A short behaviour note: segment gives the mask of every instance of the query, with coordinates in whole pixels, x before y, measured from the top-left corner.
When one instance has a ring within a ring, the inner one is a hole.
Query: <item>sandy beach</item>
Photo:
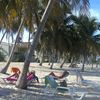
[[[60,70],[59,65],[60,64],[55,64],[53,70],[49,69],[49,67],[47,63],[43,64],[43,66],[39,66],[39,64],[37,63],[31,63],[29,70],[35,70],[37,75],[39,78],[40,83],[32,84],[30,86],[29,85],[27,90],[25,90],[18,89],[14,86],[16,85],[9,84],[5,84],[7,83],[3,82],[2,77],[6,77],[8,76],[0,73],[0,100],[71,100],[71,98],[69,94],[69,93],[65,92],[67,93],[62,94],[50,95],[43,92],[44,90],[44,82],[40,79],[42,78],[46,75],[52,71],[57,72],[55,73],[59,73],[61,72],[65,69],[67,69],[69,71],[70,75],[68,77],[68,81],[72,82],[73,84],[76,80],[76,75],[74,67],[73,69],[67,67],[68,65],[69,64],[65,64],[62,70],[61,68]],[[94,68],[94,70],[90,70],[90,69],[91,68],[87,67],[85,72],[82,73],[83,76],[85,80],[87,80],[91,81],[91,85],[87,86],[82,86],[74,85],[75,90],[77,90],[80,97],[80,93],[83,92],[87,92],[86,96],[82,99],[85,100],[100,100],[100,71],[99,73],[100,69],[100,65],[97,70],[97,68]],[[21,70],[23,66],[23,63],[11,63],[9,68],[7,72],[7,73],[11,74],[10,72],[10,68],[14,66],[15,67],[21,68],[19,69]],[[5,63],[0,63],[1,68],[4,64]]]

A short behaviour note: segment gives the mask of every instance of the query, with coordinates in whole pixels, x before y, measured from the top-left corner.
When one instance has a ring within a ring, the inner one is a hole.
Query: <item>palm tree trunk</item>
[[[6,30],[3,34],[3,35],[0,41],[0,46],[1,44],[3,39],[6,34]]]
[[[96,62],[96,68],[98,68],[98,62]]]
[[[92,63],[91,67],[92,65],[91,69],[93,70],[93,61]]]
[[[10,56],[11,51],[10,46],[10,35],[8,38],[8,55]]]
[[[40,62],[39,64],[41,67],[44,60],[44,52],[42,50],[40,53]]]
[[[17,42],[20,32],[22,28],[24,22],[24,18],[23,18],[20,24],[16,38],[15,42],[13,46],[8,60],[5,66],[0,72],[2,73],[6,73],[7,70],[9,66],[13,56],[14,52]]]
[[[27,87],[27,79],[26,75],[27,77],[27,72],[29,67],[32,56],[32,53],[35,49],[39,41],[39,37],[40,37],[44,28],[45,24],[52,9],[55,2],[55,0],[49,0],[46,8],[44,12],[41,20],[38,28],[35,34],[34,38],[30,47],[27,54],[24,64],[22,71],[22,72],[19,77],[17,83],[16,81],[16,86],[17,88],[26,89]]]
[[[71,57],[71,62],[69,66],[69,67],[73,67],[72,66],[74,62],[74,57]]]
[[[50,68],[51,69],[53,69],[54,62],[52,61]]]
[[[51,61],[51,55],[49,53],[48,60],[48,65],[50,65]]]
[[[28,49],[30,46],[30,33],[29,31],[28,42]]]
[[[66,59],[67,58],[63,59],[63,61],[60,66],[60,68],[62,68],[66,60]]]
[[[54,52],[52,52],[51,60],[52,62],[50,68],[51,69],[52,69],[54,64],[55,56]]]
[[[83,63],[81,71],[84,72],[85,62],[85,56],[83,59]]]
[[[39,24],[39,19],[36,11],[34,9],[35,19],[36,17],[36,23],[38,27]]]

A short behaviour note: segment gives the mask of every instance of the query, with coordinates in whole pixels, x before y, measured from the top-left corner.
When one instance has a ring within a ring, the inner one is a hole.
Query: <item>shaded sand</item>
[[[61,72],[63,70],[59,69],[59,64],[55,64],[55,68],[52,70],[48,68],[48,64],[43,64],[43,67],[39,66],[38,63],[32,63],[29,70],[35,70],[37,75],[39,78],[40,83],[38,84],[39,83],[35,84],[32,84],[30,87],[29,85],[27,90],[25,90],[17,89],[14,85],[10,84],[5,84],[5,83],[2,79],[2,77],[6,77],[8,76],[0,73],[0,100],[71,100],[69,93],[62,94],[50,95],[43,92],[44,88],[44,84],[43,80],[40,79],[42,78],[46,75],[52,71],[56,72],[57,73]],[[87,87],[85,86],[81,86],[81,88],[78,88],[80,87],[76,85],[74,86],[75,90],[79,91],[80,92],[88,92],[88,93],[84,98],[83,100],[100,100],[100,74],[99,70],[89,70],[89,71],[87,70],[86,72],[82,73],[84,75],[84,79],[92,81],[92,85]],[[68,70],[70,73],[69,77],[68,75],[68,80],[72,82],[76,82],[76,75],[74,69],[66,68],[68,67],[65,67],[69,65],[65,65],[63,69],[68,69]],[[10,72],[10,68],[13,66],[21,68],[19,69],[21,70],[23,66],[23,63],[11,63],[11,64],[7,72],[7,73],[11,74]],[[4,63],[0,63],[0,66],[4,65]],[[80,93],[77,95],[80,96]]]

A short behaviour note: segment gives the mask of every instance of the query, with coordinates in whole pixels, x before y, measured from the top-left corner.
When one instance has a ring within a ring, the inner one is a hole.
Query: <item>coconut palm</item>
[[[33,39],[32,44],[29,50],[26,58],[24,64],[23,71],[22,69],[23,72],[20,76],[16,84],[16,87],[26,89],[27,87],[27,78],[26,80],[27,73],[29,66],[31,58],[32,57],[31,54],[34,50],[38,42],[39,38],[39,36],[40,36],[45,24],[49,14],[50,13],[54,3],[56,3],[54,1],[50,0],[48,3],[48,4],[45,10],[42,18],[36,33],[35,32],[34,41]]]
[[[16,85],[18,88],[27,88],[26,76],[30,62],[31,58],[31,54],[35,49],[36,47],[42,32],[44,28],[44,26],[50,13],[52,8],[53,8],[53,4],[56,2],[56,3],[60,3],[58,2],[55,1],[57,0],[49,0],[48,5],[46,8],[41,20],[38,28],[35,34],[34,39],[29,49],[27,56],[26,55],[26,60],[25,60],[23,68],[22,73],[19,78]],[[17,16],[20,16],[20,18],[24,16],[25,20],[27,20],[27,13],[25,13],[29,11],[28,9],[30,6],[29,0],[20,1],[16,0],[12,0],[8,1],[8,4],[6,8],[10,8],[6,10],[11,11],[10,7],[14,8],[16,7],[17,9],[16,8],[17,14]],[[77,10],[77,7],[79,7],[79,5],[84,8],[87,8],[88,2],[88,0],[72,0],[71,2],[68,0],[60,0],[60,2],[65,2],[63,3],[66,5],[68,5],[72,7],[72,10],[75,6]],[[12,25],[12,23],[11,23],[13,20],[11,18],[11,17],[7,19],[10,19],[6,21],[10,22],[10,24],[9,26],[11,27],[10,25]],[[14,7],[11,5],[15,5],[15,4],[17,5]],[[31,3],[32,0],[30,0]],[[33,0],[36,1],[38,0]],[[0,0],[2,1],[4,0]],[[17,4],[15,3],[17,2]],[[7,28],[9,29],[11,28]],[[86,6],[83,6],[84,5]],[[11,20],[11,22],[10,21]]]
[[[81,38],[81,43],[80,48],[81,46],[81,52],[80,50],[81,54],[82,56],[83,54],[83,64],[82,71],[84,71],[84,66],[86,58],[87,60],[87,55],[88,57],[91,53],[92,51],[92,53],[95,52],[96,53],[97,52],[96,43],[98,42],[94,41],[95,39],[98,40],[94,37],[94,33],[97,29],[98,31],[98,23],[97,23],[95,18],[93,18],[81,15],[81,17],[80,15],[77,19],[74,15],[74,18],[73,18],[76,24],[77,30],[81,37],[80,40]]]
[[[23,18],[19,27],[18,31],[15,42],[13,46],[8,60],[6,66],[0,71],[3,73],[5,73],[6,72],[11,61],[13,56],[14,52],[17,42],[17,41],[19,37],[20,32],[22,28],[24,22],[24,18]]]
[[[26,59],[24,63],[24,66],[22,72],[23,72],[20,76],[16,84],[16,87],[25,89],[26,87],[27,89],[27,81],[26,77],[28,68],[30,63],[31,55],[31,54],[35,49],[39,40],[39,38],[41,35],[42,30],[43,30],[48,17],[54,4],[56,0],[49,0],[49,1],[44,13],[39,25],[39,26],[36,33],[35,32],[35,36],[31,46],[30,46]],[[76,1],[78,0],[73,0]],[[83,0],[86,1],[88,0]],[[86,6],[86,3],[85,4]]]
[[[3,39],[6,34],[6,32],[4,32],[0,41],[0,46],[1,44]]]
[[[16,44],[18,41],[19,35],[20,37],[21,32],[23,32],[23,28],[27,28],[31,34],[32,31],[34,31],[34,27],[32,27],[34,23],[33,20],[34,16],[33,14],[34,10],[36,10],[37,1],[30,1],[26,2],[28,1],[26,0],[27,1],[23,3],[22,1],[13,0],[12,3],[10,0],[7,6],[8,17],[6,23],[8,24],[9,28],[8,26],[9,31],[8,29],[7,32],[8,33],[14,32],[13,33],[17,30],[18,29],[17,35],[16,38],[15,42],[13,46],[12,51],[10,54],[9,58],[6,65],[5,66],[1,71],[1,72],[6,73],[6,72],[8,68],[14,53],[15,48]],[[19,23],[18,23],[19,21],[20,23],[21,16],[23,20],[24,19],[21,23],[19,27],[19,30],[18,27]],[[8,22],[10,21],[10,24],[7,23]],[[18,9],[15,8],[19,7],[18,8]],[[34,4],[35,6],[32,5]],[[23,24],[24,21],[24,26]]]

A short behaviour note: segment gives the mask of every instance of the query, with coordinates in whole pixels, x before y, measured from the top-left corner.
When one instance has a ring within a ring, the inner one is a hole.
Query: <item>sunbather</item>
[[[29,72],[28,75],[29,77],[30,75],[30,77],[27,79],[32,78],[32,79],[36,80],[39,84],[39,80],[35,73],[34,69],[33,71]],[[33,76],[31,77],[31,74]]]
[[[20,74],[21,73],[20,69],[16,67],[12,67],[11,69],[11,73],[12,72],[15,74]]]
[[[53,72],[52,71],[49,75],[53,76],[55,80],[56,79],[60,79],[68,76],[69,74],[70,73],[66,70],[59,75],[57,75]]]
[[[16,73],[12,75],[2,79],[6,82],[15,83],[17,80],[19,76],[19,75],[20,74]],[[35,80],[37,80],[38,84],[39,82],[38,78],[35,74],[35,71],[32,71],[28,73],[27,76],[27,80],[30,81],[30,82],[27,83],[30,83],[31,81]]]
[[[88,92],[81,92],[80,94],[82,95],[79,96],[77,97],[79,98],[75,97],[74,98],[74,94],[76,97],[77,94],[77,93],[72,85],[72,88],[70,85],[70,87],[64,86],[66,85],[59,86],[59,85],[56,81],[53,76],[49,75],[48,75],[46,76],[45,77],[45,86],[44,93],[47,93],[53,95],[59,92],[63,93],[68,92],[69,92],[70,96],[71,96],[71,100],[83,100],[83,99],[87,93]],[[78,94],[79,95],[79,91]]]
[[[15,67],[12,67],[11,69],[11,73],[13,73],[13,74],[5,78],[2,79],[5,81],[13,82],[17,81],[18,78],[20,73],[21,72],[19,68]]]

